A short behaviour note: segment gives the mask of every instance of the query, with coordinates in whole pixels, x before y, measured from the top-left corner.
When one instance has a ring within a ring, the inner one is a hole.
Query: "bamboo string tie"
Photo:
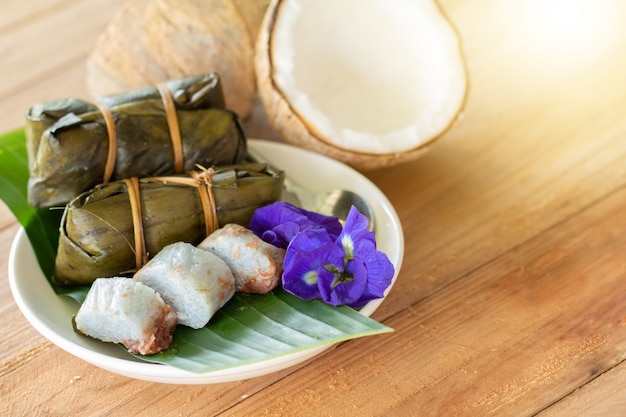
[[[160,93],[163,103],[171,139],[173,152],[175,173],[179,174],[183,173],[184,167],[184,163],[182,147],[182,142],[175,104],[171,93],[164,82],[156,85]]]
[[[195,187],[198,191],[202,207],[205,224],[206,237],[219,228],[219,220],[217,214],[217,207],[213,189],[213,177],[215,173],[213,168],[207,168],[197,165],[198,171],[190,171],[188,176],[169,176],[144,178],[140,181],[145,182],[151,181],[166,184],[175,184]],[[141,216],[139,181],[135,177],[136,184],[127,185],[129,190],[129,197],[131,200],[131,209],[133,213],[133,224],[135,235],[135,248],[142,248],[141,258],[139,252],[136,252],[138,267],[142,266],[147,260],[147,255],[145,252],[145,241]]]
[[[123,180],[126,185],[128,192],[131,208],[135,245],[135,257],[137,270],[147,263],[147,253],[145,243],[141,205],[139,182],[138,178],[134,177],[132,178]]]
[[[102,103],[98,102],[93,103],[98,109],[102,115],[106,125],[109,145],[103,178],[103,183],[108,183],[111,179],[116,164],[117,148],[117,133],[114,119],[112,113],[109,108]]]
[[[164,82],[156,86],[160,94],[164,108],[172,145],[175,173],[179,174],[183,173],[184,167],[184,159],[182,145],[182,141],[175,104],[171,93]],[[109,145],[103,178],[103,183],[107,183],[111,180],[115,168],[117,153],[117,132],[113,115],[110,109],[104,103],[96,101],[94,104],[101,113],[106,125]]]
[[[219,228],[219,223],[217,213],[217,209],[212,184],[213,177],[215,172],[213,168],[205,168],[198,165],[197,166],[201,171],[194,171],[190,172],[191,177],[198,182],[198,188],[205,218],[206,236],[210,235],[211,233]]]

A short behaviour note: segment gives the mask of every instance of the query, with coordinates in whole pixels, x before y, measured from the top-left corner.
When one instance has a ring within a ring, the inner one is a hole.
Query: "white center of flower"
[[[354,259],[354,243],[350,236],[348,234],[344,234],[341,241],[342,242],[342,246],[344,250],[344,260],[349,260]]]
[[[308,271],[303,277],[303,279],[307,284],[312,285],[316,285],[318,280],[318,276],[316,271]]]

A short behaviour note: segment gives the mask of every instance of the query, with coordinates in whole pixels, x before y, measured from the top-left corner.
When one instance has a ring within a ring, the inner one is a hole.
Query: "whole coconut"
[[[125,91],[139,87],[158,83],[170,79],[210,72],[217,72],[221,79],[228,108],[234,111],[244,118],[249,115],[256,92],[253,60],[256,36],[269,0],[129,0],[113,19],[98,39],[87,61],[87,88],[93,97]]]

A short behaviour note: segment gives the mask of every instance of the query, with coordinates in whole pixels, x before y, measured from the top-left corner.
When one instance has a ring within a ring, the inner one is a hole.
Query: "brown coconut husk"
[[[87,88],[93,97],[116,93],[177,78],[216,71],[221,77],[227,107],[243,118],[249,116],[256,92],[253,62],[255,39],[269,0],[130,0],[122,8],[99,37],[87,61]]]

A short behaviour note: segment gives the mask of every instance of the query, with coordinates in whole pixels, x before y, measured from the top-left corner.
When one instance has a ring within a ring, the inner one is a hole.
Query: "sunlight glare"
[[[523,27],[526,38],[526,44],[532,53],[539,59],[546,60],[551,63],[574,64],[584,62],[603,49],[603,44],[611,35],[611,31],[615,29],[615,11],[612,6],[616,3],[603,0],[527,0],[518,21]]]

